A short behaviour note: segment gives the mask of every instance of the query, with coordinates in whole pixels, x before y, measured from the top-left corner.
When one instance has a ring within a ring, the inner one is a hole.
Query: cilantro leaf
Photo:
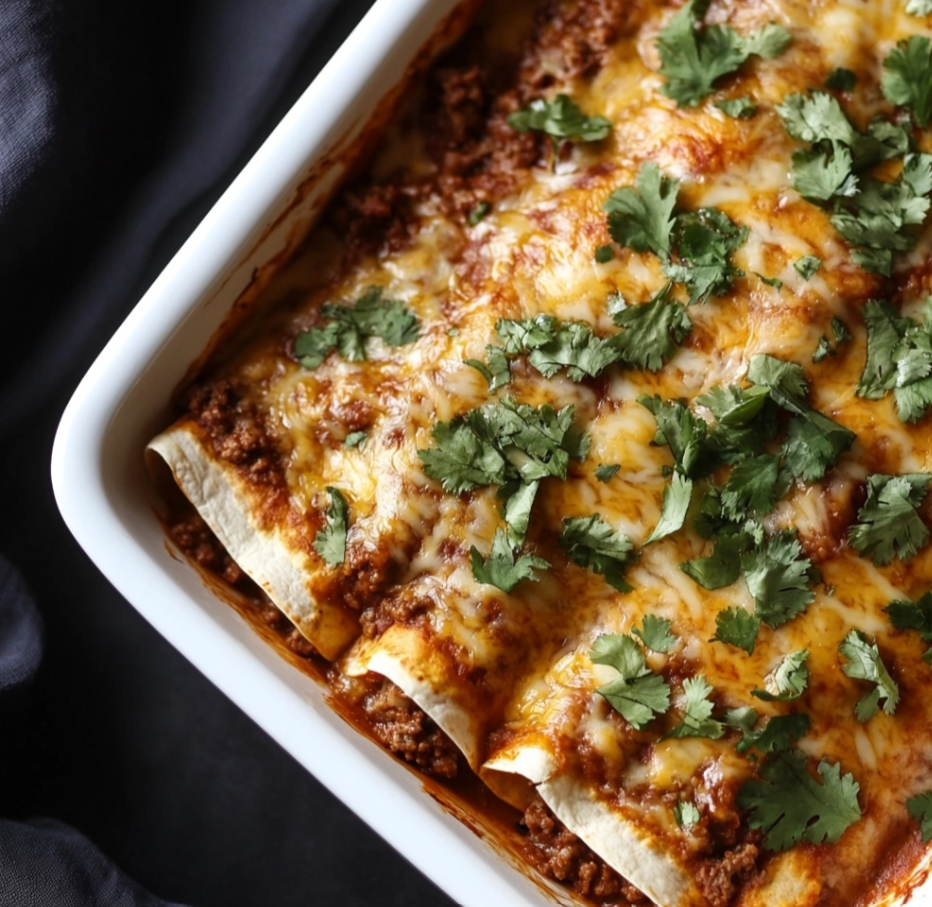
[[[808,684],[809,672],[806,664],[809,654],[809,650],[803,649],[791,653],[784,658],[778,666],[768,678],[770,690],[756,689],[752,690],[752,695],[765,701],[789,701],[797,699],[805,690]]]
[[[883,61],[885,71],[882,78],[881,85],[884,95],[891,103],[909,108],[921,128],[926,129],[932,116],[932,42],[926,37],[914,35],[905,40],[901,40]]]
[[[626,186],[613,191],[602,207],[608,212],[608,225],[611,236],[621,247],[628,247],[640,252],[652,252],[664,260],[668,260],[671,249],[671,234],[673,226],[672,212],[676,203],[679,185],[677,181],[662,175],[655,163],[645,163],[636,177],[636,188]]]
[[[748,587],[755,600],[757,618],[774,629],[802,613],[814,598],[814,594],[808,587],[812,565],[810,559],[804,555],[794,530],[785,530],[769,537],[759,546],[742,556],[741,565]]]
[[[730,264],[729,255],[746,241],[749,231],[747,227],[739,227],[725,214],[716,208],[706,207],[693,212],[684,212],[677,216],[674,228],[675,247],[679,258],[679,263],[664,263],[663,273],[672,280],[687,285],[690,304],[703,303],[713,296],[722,296],[730,290],[735,278],[743,276],[744,272]]]
[[[619,591],[624,592],[632,590],[624,578],[625,568],[632,558],[633,546],[626,536],[616,531],[600,517],[595,515],[564,519],[559,543],[575,563],[604,576],[607,582]]]
[[[469,213],[467,217],[467,222],[469,226],[477,226],[485,217],[491,209],[491,205],[487,202],[483,201],[477,204]]]
[[[822,260],[814,255],[807,255],[800,258],[794,262],[794,268],[804,280],[808,280],[821,268]]]
[[[912,323],[911,319],[903,317],[889,302],[871,299],[866,302],[860,311],[867,329],[867,358],[856,392],[858,396],[869,399],[881,399],[896,383],[896,361],[905,352],[902,348],[907,333]]]
[[[555,140],[564,139],[575,142],[593,142],[605,139],[611,131],[611,123],[602,116],[587,117],[568,95],[560,93],[551,101],[540,99],[533,100],[528,106],[512,114],[508,119],[508,124],[518,132],[536,131],[545,133]]]
[[[418,450],[418,455],[424,464],[425,472],[429,477],[441,482],[443,489],[449,493],[459,494],[475,488],[504,482],[508,465],[499,450],[492,444],[479,438],[469,425],[455,421],[450,423],[438,423],[431,432],[435,447],[427,450]]]
[[[632,633],[639,638],[646,647],[658,653],[665,653],[676,643],[676,637],[670,632],[672,624],[670,620],[651,614],[646,614],[643,619],[641,628],[634,628]]]
[[[475,359],[465,359],[464,363],[480,372],[489,384],[488,392],[493,393],[511,382],[512,377],[510,363],[501,347],[497,347],[489,344],[486,348],[487,358],[487,364]]]
[[[539,487],[539,480],[528,483],[518,482],[511,482],[499,488],[499,497],[504,499],[503,514],[506,524],[508,539],[511,545],[516,548],[522,544],[528,530],[531,510]]]
[[[604,634],[596,639],[590,656],[592,663],[611,666],[619,672],[619,677],[596,689],[623,718],[637,730],[642,730],[656,715],[667,713],[670,703],[670,687],[663,678],[652,673],[647,666],[641,647],[628,635]]]
[[[827,201],[835,197],[850,197],[856,195],[858,188],[858,179],[853,170],[854,165],[851,153],[844,145],[838,144],[831,151],[811,150],[796,152],[793,156],[792,184],[802,197],[810,201],[819,202]]]
[[[820,339],[817,347],[812,356],[812,360],[814,363],[818,363],[822,361],[829,355],[835,355],[836,351],[829,341],[823,335]]]
[[[702,675],[684,680],[683,687],[686,696],[685,711],[681,723],[666,735],[671,738],[702,737],[718,740],[724,733],[724,727],[722,723],[712,718],[713,704],[708,698],[713,691],[712,687]]]
[[[337,566],[342,565],[345,559],[347,530],[348,526],[348,503],[343,495],[337,488],[327,486],[326,490],[330,497],[331,504],[325,515],[326,525],[317,532],[313,544],[314,549],[329,566]]]
[[[788,750],[792,747],[794,741],[804,736],[810,730],[811,724],[809,716],[803,713],[793,713],[786,715],[779,715],[769,718],[763,728],[757,731],[751,729],[756,721],[756,710],[750,709],[754,716],[754,720],[750,722],[751,727],[743,726],[744,737],[736,746],[736,751],[743,754],[754,748],[763,754],[768,754]]]
[[[765,831],[765,846],[771,851],[785,851],[801,841],[818,844],[824,841],[836,842],[847,828],[861,818],[861,811],[857,798],[859,786],[850,773],[841,776],[840,766],[821,759],[817,769],[821,784],[810,775],[807,756],[796,748],[771,755],[760,769],[760,780],[749,780],[743,784],[737,799],[739,808],[751,810],[748,820],[749,827]]]
[[[610,245],[601,245],[596,248],[594,255],[594,260],[600,264],[604,264],[612,260],[614,256],[614,248]]]
[[[848,542],[860,555],[871,557],[876,565],[889,564],[893,559],[908,560],[929,542],[929,530],[918,515],[917,509],[928,493],[931,476],[925,473],[898,475],[873,474],[867,477],[867,499],[858,513],[858,522],[849,529]]]
[[[905,10],[908,14],[916,16],[923,16],[932,15],[932,0],[907,0]]]
[[[875,684],[874,690],[858,702],[855,710],[858,720],[863,723],[876,714],[881,700],[884,700],[883,710],[885,715],[894,715],[899,699],[899,688],[890,676],[882,660],[876,643],[871,644],[863,633],[852,629],[839,646],[839,652],[849,661],[841,666],[845,675],[852,678],[867,681]]]
[[[741,388],[735,385],[715,386],[707,393],[698,397],[698,402],[708,408],[719,422],[728,425],[744,425],[750,422],[760,414],[769,397],[769,389],[765,386],[753,386],[749,388]]]
[[[923,842],[928,843],[932,838],[932,790],[906,799],[906,804],[909,815],[920,824],[920,829]]]
[[[751,614],[740,606],[733,606],[718,613],[716,617],[716,633],[711,641],[719,641],[745,650],[748,654],[752,654],[754,649],[761,622],[757,616]]]
[[[747,374],[748,379],[755,384],[767,387],[776,403],[792,412],[798,412],[805,406],[808,392],[808,384],[802,369],[798,364],[764,354],[757,354],[751,358]]]
[[[913,630],[918,632],[921,640],[928,644],[932,644],[932,592],[927,592],[916,601],[904,600],[897,600],[890,603],[884,610],[888,615],[893,626],[899,630]],[[922,658],[928,663],[932,663],[932,649],[927,649]]]
[[[682,401],[664,401],[657,395],[653,397],[641,396],[637,401],[653,413],[658,427],[658,435],[669,447],[676,463],[683,475],[690,478],[695,477],[707,466],[708,450],[705,443],[708,431],[707,422],[693,414]]]
[[[721,533],[717,538],[712,552],[709,556],[680,563],[680,569],[701,586],[706,589],[715,589],[730,585],[736,581],[740,574],[741,555],[751,545],[752,539],[748,533],[742,531]],[[735,636],[734,630],[728,630],[729,636]],[[731,638],[720,641],[732,642]],[[741,649],[747,647],[740,644]]]
[[[692,323],[684,306],[675,300],[666,300],[667,289],[645,303],[629,306],[613,315],[613,323],[624,330],[609,341],[612,348],[623,361],[637,368],[657,372],[675,353],[677,348],[691,331]]]
[[[316,369],[333,349],[349,361],[362,361],[366,359],[366,341],[372,337],[379,337],[389,346],[409,345],[418,339],[420,327],[415,314],[400,302],[392,300],[384,300],[382,288],[373,286],[351,306],[325,304],[321,310],[322,319],[330,319],[328,324],[297,334],[294,345],[294,354],[299,363],[307,369]]]
[[[854,89],[857,81],[857,76],[852,70],[845,68],[836,68],[825,79],[824,86],[829,89],[850,92]]]
[[[485,559],[474,545],[470,550],[470,559],[473,575],[477,582],[494,586],[507,593],[511,592],[519,582],[526,579],[535,581],[539,579],[534,571],[549,569],[550,565],[545,559],[531,555],[517,555],[504,531],[498,528],[494,536],[490,556]]]
[[[644,542],[644,546],[660,540],[677,531],[683,527],[692,496],[693,481],[677,471],[673,472],[670,483],[665,486],[663,493],[662,510],[660,519],[651,534]]]
[[[726,26],[699,26],[708,6],[708,0],[689,0],[658,35],[657,48],[662,62],[660,73],[668,80],[660,90],[682,107],[696,106],[704,97],[715,90],[714,83],[721,77],[735,71],[753,54],[767,59],[780,55],[791,41],[789,33],[779,25],[769,24],[759,31],[745,36]]]
[[[721,490],[722,512],[727,519],[737,522],[752,514],[762,516],[772,511],[776,505],[779,462],[777,458],[768,454],[763,454],[741,461],[735,465]]]
[[[620,471],[620,464],[600,464],[598,468],[595,471],[596,478],[601,482],[606,483]]]
[[[694,804],[684,801],[679,801],[673,808],[674,819],[681,828],[689,828],[699,822],[701,815],[698,809]]]
[[[344,441],[343,446],[346,449],[350,449],[357,448],[361,450],[365,445],[368,435],[366,431],[356,431],[348,433]]]
[[[716,102],[715,106],[722,110],[728,116],[734,118],[748,119],[754,116],[758,108],[749,97],[744,96],[735,99],[725,100]]]

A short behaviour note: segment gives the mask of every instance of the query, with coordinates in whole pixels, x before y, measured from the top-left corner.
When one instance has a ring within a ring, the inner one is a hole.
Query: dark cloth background
[[[5,907],[62,907],[186,904],[194,907],[448,904],[452,903],[377,838],[158,636],[110,586],[78,548],[56,513],[49,478],[49,452],[61,412],[78,381],[107,339],[254,150],[370,5],[371,0],[0,0],[0,441],[0,903]]]

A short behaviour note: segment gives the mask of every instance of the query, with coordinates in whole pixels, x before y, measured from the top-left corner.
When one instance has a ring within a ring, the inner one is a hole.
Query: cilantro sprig
[[[891,677],[882,659],[876,644],[869,641],[865,634],[857,630],[851,630],[839,647],[840,654],[847,660],[842,666],[843,673],[847,676],[874,684],[874,689],[857,703],[854,713],[862,724],[877,714],[882,699],[884,715],[894,715],[900,697],[898,685]]]
[[[806,755],[798,749],[788,749],[771,755],[760,767],[760,778],[744,782],[737,799],[738,807],[749,810],[748,825],[765,833],[764,846],[771,851],[784,851],[801,842],[819,844],[825,841],[836,842],[848,827],[862,817],[857,797],[860,787],[849,772],[842,776],[840,766],[822,759],[817,768],[818,780],[811,775]]]
[[[722,77],[736,71],[753,55],[768,59],[779,56],[791,42],[791,35],[777,24],[769,24],[759,31],[744,36],[728,26],[703,26],[702,21],[709,4],[708,0],[689,0],[658,35],[657,46],[662,63],[660,72],[667,80],[661,91],[682,107],[695,107],[703,98],[715,91],[715,82]]]
[[[795,700],[801,696],[808,684],[809,674],[807,663],[809,651],[803,648],[787,655],[767,678],[767,685],[770,689],[752,689],[752,695],[762,700],[783,702]]]
[[[907,107],[921,128],[926,130],[932,117],[932,44],[928,37],[914,35],[898,43],[883,62],[885,70],[881,83],[883,93],[891,103]]]
[[[718,739],[724,734],[724,725],[719,721],[711,717],[714,707],[709,697],[715,690],[702,675],[684,680],[683,685],[685,696],[684,712],[681,722],[665,736],[672,738],[699,737]]]
[[[928,843],[932,838],[932,790],[907,798],[906,805],[909,815],[920,824],[920,830],[923,842]]]
[[[499,528],[494,535],[490,557],[484,557],[474,545],[470,550],[470,559],[473,575],[478,582],[495,586],[508,594],[523,580],[539,581],[534,570],[547,570],[551,565],[542,558],[528,554],[520,555],[516,552],[505,531]]]
[[[635,730],[641,730],[658,715],[666,714],[670,706],[670,688],[668,683],[649,669],[642,649],[631,636],[622,634],[603,634],[596,639],[589,657],[593,664],[607,665],[618,671],[618,677],[596,690]]]
[[[351,306],[325,304],[321,310],[321,318],[327,323],[296,335],[294,346],[294,356],[303,367],[312,370],[318,368],[333,350],[348,361],[364,361],[367,357],[367,341],[374,337],[380,338],[390,347],[412,344],[418,339],[420,328],[416,315],[399,301],[383,299],[383,288],[372,286]]]

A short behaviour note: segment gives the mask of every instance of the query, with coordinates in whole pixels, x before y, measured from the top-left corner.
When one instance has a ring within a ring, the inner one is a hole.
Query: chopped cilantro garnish
[[[670,687],[663,678],[652,673],[648,667],[642,649],[631,636],[616,634],[603,634],[595,640],[590,657],[593,664],[607,665],[616,669],[620,676],[597,690],[622,717],[637,730],[642,730],[656,715],[667,713],[670,703]]]
[[[901,40],[883,61],[885,71],[881,83],[883,93],[891,103],[909,108],[921,128],[926,129],[932,116],[932,43],[927,37],[914,35],[905,40]]]
[[[691,479],[687,478],[676,470],[672,475],[670,483],[665,486],[663,493],[662,510],[660,519],[649,537],[645,540],[644,545],[658,541],[677,531],[683,526],[692,497],[693,483]]]
[[[842,670],[846,676],[875,684],[874,689],[857,703],[855,713],[860,722],[865,722],[876,714],[881,700],[884,700],[883,709],[885,715],[894,715],[899,699],[899,688],[890,676],[882,660],[876,643],[870,643],[864,634],[856,630],[851,630],[839,647],[840,654],[848,661],[842,665]]]
[[[906,799],[906,804],[909,815],[920,824],[920,830],[923,842],[928,843],[932,838],[932,790]]]
[[[757,618],[774,629],[802,613],[815,596],[808,586],[812,564],[810,559],[804,555],[794,530],[785,530],[769,537],[760,545],[741,557],[741,566],[749,589],[755,600]]]
[[[452,423],[439,423],[433,428],[432,436],[435,447],[425,450],[419,450],[418,454],[424,464],[427,475],[441,482],[444,490],[451,493],[459,494],[477,487],[504,483],[509,464],[494,444],[479,436],[467,422],[455,419]]]
[[[400,302],[382,299],[383,291],[381,287],[371,287],[353,306],[323,305],[321,315],[328,323],[297,334],[294,344],[294,357],[306,369],[316,369],[333,350],[337,351],[342,357],[351,361],[362,361],[366,359],[366,340],[377,336],[390,346],[406,345],[415,342],[419,335],[419,323],[414,313]]]
[[[856,389],[858,396],[877,400],[893,389],[898,415],[902,421],[915,422],[923,416],[932,402],[932,320],[927,313],[922,324],[902,315],[888,302],[869,299],[861,309],[868,335],[867,356],[862,375]]]
[[[932,15],[932,0],[907,0],[905,10],[908,14],[916,16],[923,16]]]
[[[597,263],[603,264],[612,260],[614,256],[614,248],[610,245],[602,245],[597,247],[594,254],[594,258]]]
[[[918,632],[921,640],[927,644],[932,645],[932,592],[927,592],[916,601],[904,600],[897,600],[890,603],[884,610],[888,615],[893,626],[899,630],[913,630]],[[923,656],[923,660],[932,665],[932,649],[927,649]]]
[[[555,153],[561,141],[566,140],[573,142],[592,142],[604,140],[612,129],[610,121],[601,116],[587,117],[567,94],[559,93],[553,100],[537,99],[533,101],[526,107],[512,114],[508,119],[508,124],[518,132],[535,131],[550,135]]]
[[[491,209],[491,206],[488,202],[482,201],[475,206],[469,213],[467,219],[467,223],[471,226],[476,226],[482,221]]]
[[[724,727],[721,722],[712,718],[713,704],[708,697],[713,692],[713,688],[702,675],[684,680],[683,687],[686,697],[684,714],[681,723],[666,735],[671,738],[702,737],[717,739],[723,735]]]
[[[698,397],[698,402],[708,408],[719,422],[726,425],[745,425],[760,414],[769,396],[769,391],[766,386],[754,386],[747,388],[731,385],[713,387],[708,393]]]
[[[706,302],[710,297],[723,295],[729,291],[735,278],[743,276],[744,272],[734,267],[730,261],[730,254],[744,243],[748,235],[748,228],[736,225],[726,214],[715,208],[701,208],[694,212],[684,212],[677,216],[674,229],[675,244],[679,262],[663,264],[663,272],[669,279],[687,286],[690,304]]]
[[[670,620],[651,614],[646,614],[643,619],[641,628],[634,628],[632,633],[639,638],[647,648],[659,653],[665,653],[676,643],[676,637],[670,632],[672,624]]]
[[[839,344],[851,341],[852,336],[846,325],[836,316],[831,319],[830,325],[834,339]]]
[[[816,256],[812,255],[807,255],[800,258],[794,262],[794,268],[804,280],[808,280],[821,268],[822,260]]]
[[[808,650],[804,649],[793,652],[786,656],[767,679],[769,689],[752,689],[752,695],[766,701],[788,701],[797,699],[805,690],[808,684],[809,672],[806,664],[809,654]]]
[[[366,440],[368,436],[366,431],[354,431],[346,435],[343,446],[346,449],[350,449],[357,448],[362,449],[365,445]]]
[[[765,848],[774,851],[785,851],[802,841],[815,844],[825,841],[836,842],[847,828],[861,818],[861,811],[857,798],[859,786],[850,773],[842,775],[839,766],[822,759],[817,769],[820,782],[811,776],[806,755],[798,749],[789,749],[770,756],[760,767],[760,780],[750,780],[744,783],[737,798],[738,808],[750,810],[748,825],[765,832]]]
[[[722,110],[728,117],[745,119],[753,117],[757,110],[757,105],[753,103],[749,97],[745,96],[739,98],[720,101],[716,102],[715,106]]]
[[[898,475],[873,474],[867,477],[867,499],[858,513],[858,523],[849,528],[848,541],[861,555],[871,557],[877,565],[889,564],[893,559],[908,560],[929,542],[929,530],[918,515],[917,509],[928,493],[931,476],[925,473]]]
[[[718,613],[716,617],[716,634],[711,641],[718,641],[745,650],[748,654],[752,654],[754,649],[761,622],[759,618],[739,606],[733,606]]]
[[[504,500],[502,515],[505,520],[508,539],[514,549],[522,545],[529,526],[530,515],[539,486],[539,481],[533,481],[528,483],[513,481],[499,488],[498,496]]]
[[[337,488],[327,486],[326,490],[330,497],[331,505],[324,515],[326,523],[325,527],[321,528],[316,535],[312,546],[328,565],[335,566],[343,564],[345,557],[348,520],[348,504],[345,497]]]
[[[733,721],[728,722],[733,726],[739,726],[744,732],[744,737],[736,746],[736,751],[743,754],[754,748],[763,755],[791,749],[794,741],[804,736],[812,726],[809,716],[803,713],[793,713],[786,715],[780,715],[769,718],[763,728],[757,731],[752,730],[758,716],[754,709],[747,710],[753,714],[753,719],[740,726]]]
[[[668,260],[671,252],[671,235],[674,221],[672,212],[677,200],[678,181],[662,175],[656,164],[647,162],[640,170],[636,179],[636,188],[626,186],[612,192],[603,207],[608,213],[608,222],[610,235],[620,246],[631,248],[639,252],[652,252],[664,260]]]
[[[531,555],[517,555],[504,531],[498,528],[493,539],[491,554],[488,558],[484,558],[475,546],[471,547],[470,560],[474,578],[481,583],[492,585],[507,593],[511,592],[519,582],[526,579],[534,581],[538,579],[534,571],[548,569],[550,565],[545,559]]]
[[[632,557],[633,547],[631,542],[625,535],[616,531],[600,517],[595,515],[564,519],[562,531],[559,542],[573,561],[583,567],[587,567],[604,576],[607,582],[619,591],[625,592],[631,589],[624,579],[625,570]]]
[[[595,475],[599,482],[607,483],[620,469],[620,464],[600,464],[598,468],[595,471]]]
[[[829,355],[835,355],[836,350],[827,339],[823,335],[820,339],[816,349],[813,353],[812,360],[814,363],[818,363],[822,361]]]
[[[692,477],[699,474],[706,464],[707,451],[705,442],[708,430],[706,422],[699,417],[694,415],[682,401],[664,401],[658,396],[651,397],[641,396],[637,401],[652,412],[658,425],[658,442],[667,444],[681,473],[685,476]]]
[[[698,809],[694,804],[684,801],[679,801],[673,808],[674,819],[681,828],[687,829],[699,822],[701,815]]]
[[[855,87],[857,80],[857,76],[852,70],[845,68],[836,68],[825,79],[824,86],[829,89],[847,92],[851,92]]]
[[[771,23],[759,31],[743,36],[730,27],[717,25],[702,26],[701,22],[709,5],[708,0],[690,0],[671,19],[658,36],[657,46],[662,64],[659,72],[668,80],[660,90],[682,107],[696,106],[703,98],[715,90],[714,83],[721,77],[737,70],[753,54],[769,60],[782,53],[791,41],[791,35],[780,26]]]
[[[789,95],[777,109],[788,132],[801,141],[812,143],[809,149],[793,154],[793,182],[800,194],[816,203],[833,203],[832,223],[853,248],[851,259],[869,271],[889,276],[892,270],[893,252],[912,249],[916,238],[905,228],[923,223],[929,208],[929,193],[932,188],[932,159],[929,155],[909,153],[909,136],[902,126],[876,119],[870,124],[866,134],[859,132],[849,121],[836,98],[824,92],[814,92],[808,95]],[[894,182],[884,182],[863,174],[876,164],[905,155],[902,171]]]

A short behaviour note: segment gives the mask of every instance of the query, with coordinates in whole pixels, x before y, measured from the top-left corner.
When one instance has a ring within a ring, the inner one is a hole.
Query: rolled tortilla
[[[215,458],[206,448],[195,425],[183,421],[153,439],[148,446],[149,451],[159,456],[169,466],[177,483],[233,559],[268,595],[275,604],[324,657],[333,660],[359,635],[358,620],[352,611],[338,604],[316,600],[308,582],[317,569],[309,556],[292,542],[278,526],[261,526],[256,515],[263,511],[255,493],[233,468]]]

